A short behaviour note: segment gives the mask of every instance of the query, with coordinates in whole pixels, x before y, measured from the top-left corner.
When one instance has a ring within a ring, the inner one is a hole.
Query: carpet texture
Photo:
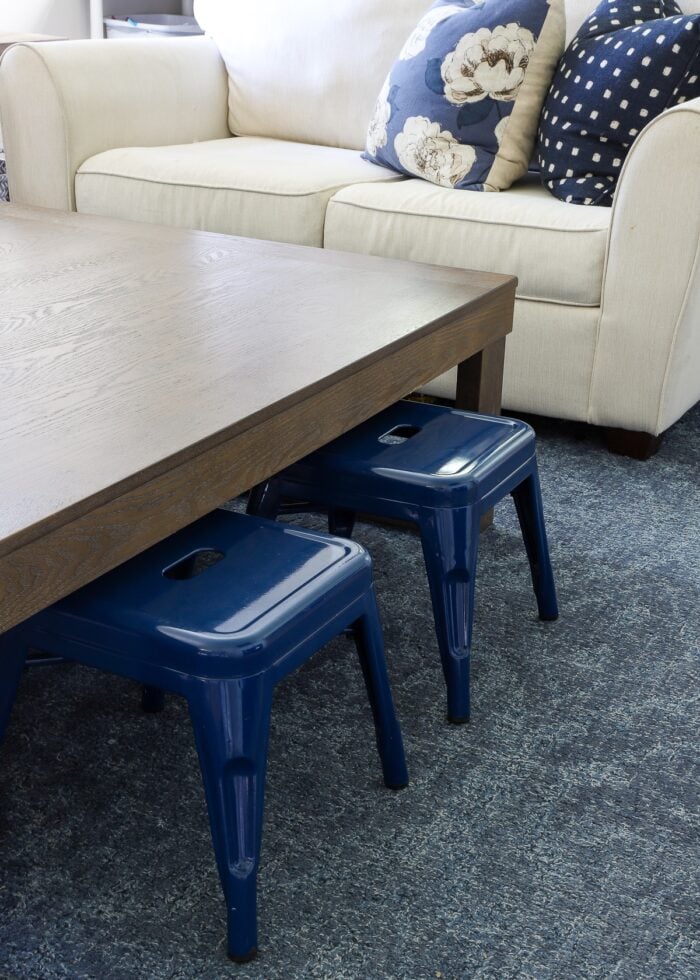
[[[357,535],[374,556],[390,669],[408,755],[412,785],[397,795],[383,789],[361,679],[350,641],[341,637],[280,687],[274,709],[260,896],[260,957],[240,968],[225,959],[224,910],[216,876],[192,736],[183,703],[172,697],[162,716],[142,716],[133,684],[74,665],[27,670],[0,759],[0,977],[4,980],[291,978],[384,978],[693,979],[700,976],[698,824],[698,638],[700,634],[700,409],[673,427],[656,459],[643,463],[609,455],[592,431],[549,421],[538,422],[543,490],[562,614],[557,624],[539,623],[512,504],[498,507],[495,527],[482,536],[477,597],[472,724],[453,728],[444,722],[444,693],[418,539],[408,531],[361,525]]]

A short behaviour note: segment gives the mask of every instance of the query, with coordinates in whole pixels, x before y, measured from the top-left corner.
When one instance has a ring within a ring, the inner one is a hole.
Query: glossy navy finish
[[[351,536],[356,512],[416,522],[420,530],[438,641],[446,683],[449,720],[456,723],[468,721],[470,710],[469,675],[480,516],[510,492],[513,496],[527,552],[540,619],[557,619],[558,607],[544,521],[533,430],[521,421],[475,414],[424,403],[403,400],[295,464],[251,493],[248,511],[274,518],[279,512],[322,508],[329,512],[329,526],[333,533]]]
[[[212,513],[0,637],[0,736],[5,727],[28,645],[122,675],[147,685],[151,711],[163,707],[157,691],[168,690],[184,696],[188,701],[203,777],[215,852],[228,912],[228,948],[230,957],[243,962],[257,953],[256,881],[260,850],[269,723],[274,687],[278,681],[307,660],[322,645],[349,627],[354,636],[375,722],[376,736],[386,785],[397,790],[408,783],[403,747],[388,680],[369,555],[356,543],[221,510]]]

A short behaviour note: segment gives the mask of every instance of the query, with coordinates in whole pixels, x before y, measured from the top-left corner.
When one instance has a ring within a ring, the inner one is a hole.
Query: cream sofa
[[[6,147],[11,196],[14,202],[476,269],[512,273],[519,277],[514,329],[507,345],[503,406],[510,410],[567,418],[630,432],[632,453],[648,454],[656,437],[700,399],[700,99],[669,110],[652,122],[637,140],[624,167],[613,209],[562,204],[529,176],[504,193],[453,191],[414,179],[404,179],[361,159],[357,119],[369,117],[372,105],[351,105],[347,140],[335,112],[338,145],[315,145],[304,134],[232,137],[228,123],[228,80],[218,49],[207,37],[173,41],[74,41],[12,47],[0,62],[0,112]],[[455,376],[445,374],[427,389],[446,398],[454,395]],[[375,72],[380,79],[394,58],[395,45]]]

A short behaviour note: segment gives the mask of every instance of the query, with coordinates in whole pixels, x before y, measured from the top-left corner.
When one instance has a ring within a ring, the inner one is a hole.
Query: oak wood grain
[[[6,206],[0,208],[0,527],[0,630],[6,629],[373,414],[450,367],[504,337],[511,327],[514,278],[90,217]]]

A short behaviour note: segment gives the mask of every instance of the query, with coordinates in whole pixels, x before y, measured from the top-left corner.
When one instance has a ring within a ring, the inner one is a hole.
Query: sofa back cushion
[[[203,29],[215,40],[226,65],[229,77],[229,126],[233,134],[259,136],[354,149],[363,149],[368,124],[378,92],[392,64],[421,14],[430,6],[430,0],[195,0],[195,13]]]
[[[568,47],[584,22],[598,5],[598,0],[566,0],[566,46]],[[677,4],[683,14],[688,14],[700,13],[700,0],[677,0]],[[623,7],[633,0],[621,0]]]

